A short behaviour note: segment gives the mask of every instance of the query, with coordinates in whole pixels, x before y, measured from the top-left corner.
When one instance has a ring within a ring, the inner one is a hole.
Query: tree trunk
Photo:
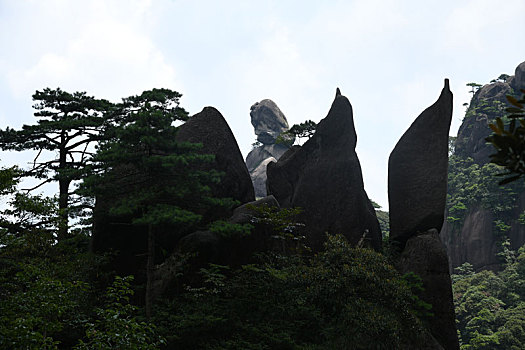
[[[65,148],[61,148],[59,151],[59,167],[58,171],[59,193],[59,213],[58,236],[58,240],[60,241],[68,237],[69,201],[69,187],[71,180],[66,178],[62,178],[61,170],[66,170],[67,161],[66,156],[67,156],[67,152]],[[63,134],[63,140],[66,137]],[[65,139],[62,143],[65,144]]]
[[[148,228],[148,236],[147,259],[147,279],[146,290],[145,305],[146,317],[149,321],[152,315],[153,293],[154,274],[155,264],[155,239],[153,229],[153,225],[149,223]]]

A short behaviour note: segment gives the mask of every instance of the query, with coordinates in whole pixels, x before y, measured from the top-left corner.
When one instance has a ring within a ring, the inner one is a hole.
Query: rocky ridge
[[[492,133],[488,125],[505,114],[505,109],[507,105],[506,95],[516,93],[521,88],[525,88],[525,61],[516,67],[514,75],[509,77],[504,81],[498,81],[484,85],[477,90],[472,98],[464,119],[459,129],[454,149],[454,156],[463,159],[471,158],[480,168],[486,166],[489,161],[489,155],[495,152],[493,147],[484,140]],[[446,222],[440,234],[448,252],[451,270],[466,262],[471,263],[476,271],[487,269],[496,270],[500,268],[501,260],[497,255],[501,248],[501,238],[495,226],[495,221],[501,218],[501,213],[496,216],[493,208],[488,207],[481,199],[469,204],[464,215],[459,222]],[[516,250],[525,243],[525,226],[519,222],[519,217],[525,210],[525,193],[518,192],[510,198],[505,194],[506,200],[513,201],[514,209],[505,211],[505,224],[510,226],[505,236],[509,238],[511,249]],[[498,193],[491,193],[492,196],[498,196]],[[493,177],[492,182],[500,180]]]

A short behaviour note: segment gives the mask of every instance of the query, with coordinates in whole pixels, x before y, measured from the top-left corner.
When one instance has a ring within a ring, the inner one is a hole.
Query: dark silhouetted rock
[[[389,158],[388,189],[389,195],[390,237],[400,244],[401,250],[406,240],[420,232],[424,232],[433,228],[441,231],[444,219],[447,189],[448,151],[448,137],[452,114],[452,94],[449,89],[448,79],[445,79],[445,85],[437,102],[425,110],[413,123],[397,143]]]
[[[203,147],[201,152],[205,154],[214,154],[215,160],[209,167],[224,173],[220,183],[212,188],[214,196],[221,198],[232,198],[241,202],[240,204],[249,202],[255,199],[254,191],[251,179],[234,136],[226,121],[219,111],[212,107],[205,107],[202,111],[189,119],[185,124],[181,125],[177,134],[176,138],[178,142],[202,143]]]
[[[251,122],[255,130],[257,136],[257,140],[263,144],[274,145],[278,136],[283,132],[288,130],[289,126],[285,116],[274,102],[269,99],[265,99],[260,102],[258,102],[251,106],[251,110],[250,114],[251,118]]]
[[[430,330],[434,338],[440,343],[443,348],[448,350],[455,349],[459,349],[459,345],[456,327],[452,291],[452,286],[450,276],[448,269],[448,258],[445,248],[441,242],[437,229],[431,229],[427,231],[411,237],[406,243],[406,245],[402,253],[398,258],[396,265],[397,269],[403,274],[410,272],[414,273],[421,277],[424,290],[420,296],[422,300],[432,305],[431,312],[435,315],[428,320]]]
[[[402,274],[412,272],[421,277],[424,289],[420,298],[433,305],[433,317],[429,320],[430,330],[435,339],[446,349],[459,349],[452,296],[452,291],[447,253],[441,241],[438,232],[443,227],[447,190],[448,152],[448,136],[452,115],[452,94],[449,89],[449,82],[446,78],[445,85],[437,102],[425,110],[414,122],[401,138],[390,155],[388,180],[390,225],[390,238],[401,253],[396,262],[396,267]]]
[[[223,238],[217,233],[209,231],[200,231],[189,234],[180,240],[179,250],[184,253],[198,253],[197,259],[191,264],[202,267],[210,263],[237,266],[250,262],[254,252],[269,250],[271,246],[270,238],[273,233],[266,227],[262,227],[254,224],[253,219],[259,214],[252,208],[262,206],[275,207],[279,208],[279,204],[273,196],[268,196],[261,199],[243,205],[235,209],[232,215],[228,222],[238,224],[244,224],[249,223],[255,226],[250,235],[241,237],[235,237]]]
[[[254,261],[254,253],[273,250],[276,243],[272,237],[275,233],[269,225],[253,220],[260,215],[254,208],[263,206],[279,208],[279,204],[273,196],[268,196],[256,201],[248,203],[236,208],[228,221],[237,224],[250,224],[254,227],[249,235],[240,237],[222,237],[219,233],[208,231],[198,231],[185,236],[180,241],[175,256],[189,254],[193,256],[187,264],[192,271],[186,271],[186,275],[196,277],[200,268],[205,267],[210,263],[237,267]],[[176,277],[177,264],[181,264],[176,257],[170,257],[163,264],[159,265],[155,274],[156,296],[161,296]]]
[[[344,234],[353,245],[357,244],[367,230],[374,249],[381,248],[381,233],[374,209],[364,189],[360,164],[355,149],[357,138],[354,127],[352,107],[346,97],[337,95],[327,116],[318,124],[316,132],[302,147],[293,147],[280,158],[277,163],[269,163],[267,169],[267,187],[270,194],[274,195],[282,207],[301,207],[303,211],[297,220],[304,223],[308,229],[305,233],[309,244],[315,250],[322,249],[326,232]]]
[[[133,217],[129,215],[125,216],[110,215],[109,210],[114,200],[134,186],[141,186],[147,188],[147,185],[133,169],[133,165],[121,166],[118,171],[122,173],[121,180],[108,187],[108,194],[97,198],[93,216],[94,223],[92,245],[93,250],[99,252],[118,251],[112,258],[113,267],[120,274],[135,274],[137,283],[141,283],[146,262],[147,242],[147,227],[131,225]],[[242,203],[246,203],[254,200],[254,192],[250,177],[235,139],[228,125],[220,113],[215,108],[207,107],[180,127],[177,137],[177,141],[182,142],[203,143],[202,153],[215,155],[215,161],[205,167],[224,172],[221,182],[212,188],[214,197],[225,198],[232,198]],[[167,224],[156,232],[157,247],[165,251],[172,252],[181,237],[191,233]],[[204,222],[219,218],[227,218],[232,214],[232,210],[210,210],[201,213],[204,217]],[[176,198],[158,198],[159,201],[172,201],[176,202],[180,199]]]

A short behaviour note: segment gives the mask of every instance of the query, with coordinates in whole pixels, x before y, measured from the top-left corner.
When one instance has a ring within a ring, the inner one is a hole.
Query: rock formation
[[[516,67],[514,76],[510,76],[506,81],[494,82],[483,86],[474,94],[464,119],[459,129],[455,145],[454,156],[463,159],[471,158],[480,168],[489,162],[489,156],[495,152],[494,148],[484,140],[492,133],[488,125],[494,122],[496,118],[505,114],[504,109],[508,106],[506,95],[513,91],[517,93],[520,88],[525,88],[525,61]],[[486,269],[497,270],[502,262],[496,254],[501,250],[499,237],[495,234],[494,225],[495,216],[491,209],[486,207],[481,202],[469,203],[461,222],[452,224],[448,223],[443,226],[440,236],[447,249],[450,261],[450,271],[466,262],[471,263],[476,271]],[[516,250],[525,243],[525,226],[519,223],[518,219],[525,209],[525,193],[517,192],[512,198],[517,208],[505,214],[510,218],[506,223],[511,226],[507,234],[511,244],[511,249]],[[499,181],[495,177],[493,181]]]
[[[496,82],[484,85],[476,91],[469,105],[466,116],[463,121],[459,129],[455,146],[455,153],[460,156],[473,158],[474,162],[478,164],[483,164],[489,162],[489,157],[494,151],[491,145],[486,143],[485,138],[489,136],[492,132],[488,125],[494,121],[496,117],[501,116],[508,104],[506,97],[511,91],[518,92],[520,88],[525,90],[525,61],[516,67],[514,76],[510,76],[505,82]]]
[[[288,123],[284,115],[275,103],[272,100],[266,99],[256,103],[251,108],[250,115],[257,139],[262,144],[254,149],[247,155],[246,161],[246,165],[251,176],[255,191],[256,197],[262,197],[266,196],[266,165],[271,161],[276,161],[290,148],[284,144],[276,144],[276,140],[281,133],[289,129]]]
[[[449,263],[450,271],[464,262],[468,262],[473,265],[475,272],[484,269],[497,270],[500,264],[500,260],[497,255],[500,249],[499,245],[493,231],[494,214],[488,209],[484,208],[480,205],[476,205],[471,208],[464,219],[461,229],[457,231],[446,221],[441,231],[441,237],[447,248],[450,261]],[[454,237],[450,237],[449,234],[454,234]],[[449,244],[452,240],[455,244]]]
[[[224,174],[219,183],[212,187],[213,196],[220,198],[233,198],[242,204],[255,200],[252,183],[236,141],[227,123],[219,112],[215,108],[207,107],[180,127],[176,137],[178,142],[202,143],[201,152],[205,154],[213,154],[216,160],[208,167],[217,170]],[[119,252],[114,257],[113,262],[114,268],[121,274],[137,274],[145,265],[147,242],[147,233],[144,227],[130,225],[133,217],[109,215],[109,211],[113,198],[99,197],[94,210],[94,223],[92,245],[94,251],[105,252],[112,250]],[[167,227],[161,232],[157,232],[157,242],[165,251],[172,251],[181,237],[191,233],[176,231],[171,227]],[[117,197],[120,191],[125,191],[131,185],[125,181],[133,181],[141,183],[135,179],[128,180],[130,176],[121,176],[125,180],[110,186]],[[232,214],[232,210],[223,212],[201,213],[205,216],[204,221],[223,217],[227,218]],[[126,166],[119,170],[126,174]],[[170,198],[161,198],[165,201]]]
[[[459,345],[455,323],[455,315],[452,292],[450,275],[448,269],[448,258],[446,250],[441,242],[437,229],[431,229],[427,231],[409,238],[403,251],[397,261],[396,266],[401,274],[412,272],[418,275],[422,280],[424,290],[420,296],[421,299],[432,305],[431,311],[433,315],[429,322],[430,332],[443,348],[448,350],[453,349],[459,349]]]
[[[448,78],[437,102],[421,113],[397,143],[389,158],[388,186],[390,214],[390,238],[399,243],[401,249],[408,238],[412,237],[418,232],[424,232],[432,228],[440,230],[443,225],[446,201],[447,187],[448,152],[448,138],[452,114],[452,94],[449,89]]]
[[[268,98],[251,106],[251,110],[250,114],[251,118],[251,122],[255,130],[258,141],[265,145],[270,145],[274,144],[278,136],[284,131],[288,130],[289,126],[285,116],[274,102]]]
[[[176,280],[180,263],[181,256],[191,256],[190,261],[186,262],[187,268],[186,275],[195,278],[200,268],[207,267],[209,263],[238,267],[254,261],[254,253],[259,252],[270,251],[273,247],[274,241],[272,237],[274,233],[272,228],[264,224],[257,224],[255,219],[260,215],[255,208],[264,206],[280,208],[277,200],[272,196],[268,196],[240,206],[235,209],[232,216],[227,221],[233,224],[251,224],[253,227],[249,235],[238,237],[223,237],[218,233],[207,230],[194,232],[182,238],[177,248],[177,253],[172,255],[164,262],[156,267],[154,279],[154,299],[163,295],[172,283]]]
[[[443,226],[447,189],[448,147],[448,136],[452,115],[452,94],[449,89],[449,83],[447,78],[439,99],[418,117],[401,138],[390,155],[389,162],[388,184],[390,215],[390,239],[401,254],[396,261],[396,266],[401,273],[413,272],[421,277],[425,290],[420,296],[423,301],[431,304],[434,315],[429,321],[430,330],[435,339],[446,349],[459,349],[455,320],[451,281],[448,266],[448,259],[446,251],[440,240],[438,232]]]
[[[296,146],[287,151],[276,163],[269,163],[267,169],[267,184],[268,192],[276,197],[282,207],[301,207],[303,211],[297,220],[304,223],[307,228],[306,237],[312,249],[317,250],[322,248],[326,232],[344,234],[352,244],[356,245],[366,232],[370,238],[372,246],[376,249],[381,248],[381,233],[374,209],[364,189],[360,164],[355,149],[357,138],[354,127],[352,107],[346,97],[337,95],[327,116],[318,124],[316,132],[302,147]]]
[[[220,183],[212,189],[214,196],[220,198],[232,198],[239,201],[241,204],[253,201],[255,199],[254,190],[251,181],[250,176],[235,138],[225,119],[218,110],[212,107],[205,107],[202,111],[189,119],[185,124],[181,125],[176,138],[178,142],[202,143],[203,147],[201,151],[204,154],[214,154],[215,160],[210,166],[210,168],[224,173]]]
[[[194,265],[201,267],[209,263],[237,266],[248,263],[254,258],[252,253],[271,250],[271,241],[270,236],[274,233],[267,228],[256,224],[250,235],[232,238],[222,238],[220,234],[209,231],[199,231],[191,234],[181,239],[179,249],[183,252],[196,252],[198,256]],[[273,207],[279,208],[279,204],[273,196],[267,196],[256,201],[245,204],[235,209],[228,222],[235,224],[254,224],[253,220],[258,214],[254,208],[262,206]]]

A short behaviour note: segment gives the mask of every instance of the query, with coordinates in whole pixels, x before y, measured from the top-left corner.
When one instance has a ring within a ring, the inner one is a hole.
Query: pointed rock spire
[[[374,209],[364,189],[360,164],[355,150],[357,139],[354,127],[352,107],[347,98],[341,95],[339,89],[328,114],[318,125],[315,134],[301,147],[293,147],[282,156],[277,163],[269,163],[267,169],[267,185],[269,193],[275,196],[282,207],[299,207],[303,209],[298,219],[308,227],[306,234],[308,242],[314,251],[320,250],[325,239],[325,232],[344,234],[352,244],[356,244],[368,230],[372,247],[379,250],[381,246],[381,233]]]
[[[214,154],[215,160],[210,166],[211,169],[215,169],[224,173],[220,183],[212,188],[213,195],[220,198],[224,198],[229,197],[239,201],[243,204],[255,200],[254,191],[250,176],[239,148],[236,140],[228,124],[225,119],[219,111],[213,107],[205,107],[201,112],[194,115],[184,124],[180,126],[176,138],[178,142],[202,143],[201,153],[206,154]]]
[[[448,139],[452,113],[452,94],[449,88],[449,82],[446,78],[444,87],[438,100],[431,106],[421,113],[401,138],[390,155],[388,180],[390,226],[390,239],[399,250],[400,254],[395,265],[401,273],[413,272],[421,277],[424,289],[419,296],[422,300],[432,305],[433,318],[428,322],[432,336],[446,349],[459,349],[459,345],[455,322],[451,280],[448,268],[448,257],[438,233],[443,225],[446,201],[448,160]]]
[[[398,142],[390,155],[388,170],[388,183],[390,218],[390,238],[399,242],[402,248],[407,240],[419,232],[423,232],[433,228],[440,230],[443,224],[446,200],[448,159],[448,139],[452,113],[452,94],[449,88],[449,82],[446,78],[444,87],[439,98],[435,103],[420,114]]]

